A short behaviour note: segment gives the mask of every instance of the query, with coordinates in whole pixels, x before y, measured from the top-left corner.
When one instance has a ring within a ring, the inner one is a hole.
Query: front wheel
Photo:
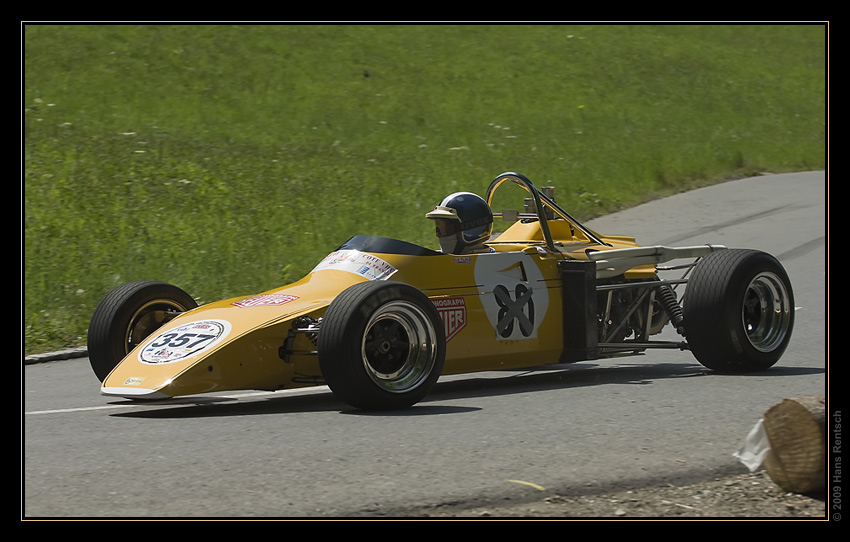
[[[163,324],[178,314],[198,307],[197,302],[188,294],[181,289],[168,283],[152,281],[138,281],[121,285],[107,294],[96,308],[89,325],[87,343],[88,354],[91,366],[98,379],[102,382],[115,366],[136,346]]]
[[[775,364],[784,352],[790,340],[794,322],[794,301],[791,283],[782,265],[772,255],[754,250],[725,250],[709,254],[698,263],[688,284],[684,300],[684,323],[688,345],[699,362],[710,369],[722,372],[741,372],[763,370]]]
[[[421,400],[439,378],[445,360],[445,340],[444,329],[437,311],[425,294],[413,287],[402,283],[375,281],[355,285],[345,290],[331,303],[322,320],[317,346],[320,368],[325,381],[336,396],[352,406],[366,410],[390,410],[406,408]]]

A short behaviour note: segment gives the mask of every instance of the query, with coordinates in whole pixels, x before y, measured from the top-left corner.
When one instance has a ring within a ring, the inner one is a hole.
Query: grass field
[[[446,194],[460,189],[482,192],[493,177],[506,170],[521,171],[539,185],[555,185],[559,202],[579,218],[588,218],[679,190],[750,174],[824,168],[826,159],[826,27],[814,25],[586,25],[461,26],[449,25],[212,25],[27,25],[23,27],[22,151],[23,325],[25,354],[83,344],[92,309],[106,292],[127,280],[154,279],[176,283],[203,302],[268,289],[298,278],[352,234],[375,234],[436,246],[432,228],[422,216]]]

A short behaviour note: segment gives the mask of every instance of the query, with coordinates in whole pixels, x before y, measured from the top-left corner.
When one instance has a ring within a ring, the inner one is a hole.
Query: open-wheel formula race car
[[[298,282],[254,295],[228,299],[198,307],[192,297],[174,285],[150,281],[127,283],[107,294],[95,311],[88,332],[89,358],[104,395],[140,399],[156,399],[229,390],[276,390],[326,384],[337,397],[356,408],[385,410],[409,407],[422,399],[442,374],[535,367],[641,353],[656,347],[689,350],[702,365],[719,372],[766,370],[778,360],[788,345],[795,319],[792,287],[782,265],[768,253],[709,245],[682,247],[638,246],[632,237],[597,234],[561,209],[548,189],[538,190],[527,177],[507,171],[490,182],[485,199],[490,207],[500,186],[519,186],[525,199],[524,209],[492,213],[513,224],[487,242],[488,251],[461,255],[439,252],[392,238],[353,236]],[[677,332],[664,341],[656,337],[668,326]]]

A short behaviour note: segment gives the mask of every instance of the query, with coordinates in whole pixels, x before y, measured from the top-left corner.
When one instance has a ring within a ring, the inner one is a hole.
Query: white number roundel
[[[549,300],[547,288],[542,273],[532,258],[527,253],[486,253],[477,255],[474,271],[476,282],[482,290],[481,301],[488,319],[495,330],[497,340],[522,340],[537,337],[537,332],[547,312]]]
[[[229,333],[231,329],[231,324],[224,320],[215,320],[211,319],[187,323],[159,334],[147,342],[138,354],[139,360],[148,364],[163,364],[176,362],[187,358],[210,348],[224,339]]]

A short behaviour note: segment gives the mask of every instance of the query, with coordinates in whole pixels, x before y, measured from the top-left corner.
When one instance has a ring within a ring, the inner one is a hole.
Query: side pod
[[[597,320],[597,306],[596,283],[597,266],[595,261],[575,260],[563,260],[558,263],[563,285],[563,330],[564,350],[561,358],[561,362],[574,362],[598,358],[598,330],[595,324]]]

